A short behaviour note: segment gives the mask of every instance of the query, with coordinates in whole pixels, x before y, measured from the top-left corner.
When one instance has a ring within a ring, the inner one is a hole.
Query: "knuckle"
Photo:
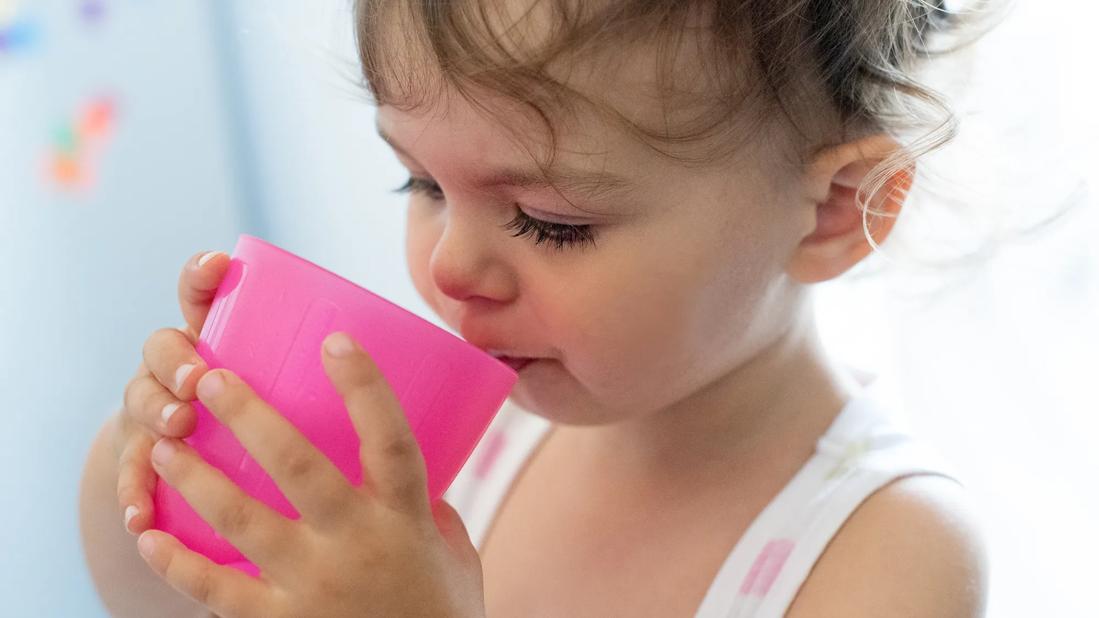
[[[306,478],[311,475],[315,468],[314,462],[310,458],[298,456],[292,459],[287,462],[287,476],[292,479],[302,478]]]
[[[293,446],[284,446],[280,451],[280,456],[278,459],[282,464],[284,475],[289,479],[297,479],[306,478],[314,473],[316,467],[316,463],[310,455]]]
[[[233,501],[219,514],[219,525],[223,530],[222,535],[231,538],[240,534],[248,530],[252,524],[255,518],[255,513],[247,502],[238,499]]]
[[[205,563],[198,567],[198,570],[190,584],[190,594],[197,600],[204,605],[210,605],[214,596],[214,574],[211,565]]]
[[[126,452],[128,437],[131,431],[131,425],[130,414],[124,406],[116,417],[113,430],[111,437],[111,445],[115,456],[121,465],[121,463]]]
[[[136,506],[143,502],[149,497],[149,493],[137,483],[129,481],[120,481],[117,491],[117,500],[120,513],[127,507],[131,505]]]
[[[133,410],[138,409],[140,403],[139,399],[139,395],[145,376],[140,376],[134,378],[125,385],[123,396],[123,405],[121,417],[123,421],[128,420],[128,417],[132,416]]]
[[[145,483],[149,483],[151,479],[155,479],[157,475],[153,471],[151,463],[148,459],[147,451],[130,448],[120,464],[120,470],[119,474],[120,478],[124,477],[130,480],[136,486]]]
[[[138,434],[131,433],[122,437],[122,447],[119,454],[119,474],[130,473],[138,469],[137,467],[140,462],[141,447],[144,443]]]
[[[116,497],[120,508],[124,508],[128,505],[133,503],[133,499],[137,493],[135,484],[131,481],[127,479],[120,478],[116,488]]]
[[[141,412],[136,418],[143,424],[150,427],[155,426],[160,414],[166,395],[171,396],[163,386],[153,379],[149,377],[141,387],[141,401],[140,408]]]
[[[148,428],[160,433],[163,427],[162,410],[169,402],[178,401],[170,392],[157,382],[150,380],[146,387],[146,391],[143,396],[139,414],[137,419]]]
[[[352,396],[370,399],[375,390],[384,387],[388,387],[388,383],[381,372],[375,367],[358,367],[349,375],[350,393]]]
[[[225,386],[218,396],[219,402],[219,415],[223,423],[227,425],[238,423],[241,418],[254,417],[262,412],[263,403],[253,397],[245,397],[239,387],[239,383],[224,369],[213,369],[202,376],[203,379],[212,374],[220,378]]]
[[[337,572],[325,572],[318,577],[316,581],[316,592],[318,597],[322,598],[346,601],[348,597],[354,594],[352,587],[348,585],[348,580]],[[382,562],[377,561],[363,560],[373,567]],[[372,572],[376,569],[368,569],[361,572]]]
[[[156,330],[146,341],[143,351],[144,366],[148,368],[149,375],[158,383],[168,389],[175,389],[176,371],[181,364],[187,362],[198,364],[195,354],[194,346],[187,334],[175,327],[165,327]]]
[[[421,484],[413,476],[405,474],[393,479],[392,486],[390,490],[393,499],[397,504],[404,505],[410,505],[415,503],[420,498],[421,488]]]
[[[132,402],[137,401],[137,397],[144,392],[145,389],[151,381],[155,382],[155,377],[147,370],[135,376],[126,384],[124,391],[125,402]]]
[[[365,387],[369,388],[388,387],[388,383],[379,369],[375,365],[371,364],[359,373],[359,383]]]
[[[143,345],[143,356],[146,366],[151,368],[155,365],[151,361],[159,354],[162,349],[170,328],[158,328],[146,339]]]
[[[383,493],[396,505],[411,507],[418,504],[420,499],[426,497],[427,489],[426,470],[414,439],[396,439],[386,444],[382,450],[385,456],[395,462],[392,473],[388,474],[383,488],[378,489]]]
[[[407,460],[415,457],[418,447],[414,439],[406,436],[401,437],[392,439],[385,443],[382,448],[383,455],[387,458],[399,460]]]
[[[137,493],[135,485],[132,481],[120,478],[117,486],[116,493],[119,505],[121,508],[125,508],[127,505],[132,504],[132,497],[135,497]]]
[[[134,461],[136,458],[132,446],[127,446],[122,453],[119,460],[119,476],[121,477],[133,474],[134,468]]]

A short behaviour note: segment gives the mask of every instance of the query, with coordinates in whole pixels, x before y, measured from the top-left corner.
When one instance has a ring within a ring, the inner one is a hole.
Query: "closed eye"
[[[516,203],[516,216],[502,228],[517,231],[511,236],[532,238],[535,245],[548,241],[553,243],[554,248],[558,250],[590,244],[595,247],[597,234],[593,225],[572,225],[549,222],[529,216]],[[397,193],[419,194],[436,201],[444,201],[445,197],[440,186],[433,180],[411,176],[404,185],[393,191]]]

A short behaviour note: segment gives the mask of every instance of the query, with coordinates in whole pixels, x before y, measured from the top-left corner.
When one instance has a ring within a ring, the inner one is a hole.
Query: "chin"
[[[603,425],[615,422],[620,419],[608,417],[606,410],[593,401],[587,392],[579,388],[579,384],[557,366],[538,374],[521,372],[519,379],[508,398],[518,407],[527,412],[541,417],[551,422],[566,425],[589,426]],[[546,366],[537,368],[545,371]]]
[[[519,378],[512,390],[509,399],[516,405],[525,411],[545,418],[554,422],[571,422],[564,417],[575,413],[577,401],[577,383],[569,377],[558,362],[550,359],[544,359],[523,368],[519,373]]]

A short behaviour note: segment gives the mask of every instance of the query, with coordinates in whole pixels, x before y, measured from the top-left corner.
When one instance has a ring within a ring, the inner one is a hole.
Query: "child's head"
[[[861,260],[888,235],[913,177],[916,154],[894,140],[908,111],[903,97],[936,98],[911,79],[928,34],[950,22],[940,0],[466,0],[362,0],[356,3],[357,31],[367,84],[379,108],[378,125],[412,175],[406,256],[416,288],[439,316],[476,346],[541,360],[524,369],[513,396],[521,405],[559,422],[604,424],[666,408],[719,382],[781,339],[794,354],[814,345],[806,285],[839,276]],[[948,124],[931,141],[949,139]]]

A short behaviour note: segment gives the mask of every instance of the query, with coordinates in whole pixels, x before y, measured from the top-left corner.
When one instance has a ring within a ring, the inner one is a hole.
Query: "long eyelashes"
[[[553,242],[556,249],[560,249],[588,243],[595,247],[595,233],[591,225],[582,225],[578,226],[552,223],[533,218],[528,215],[520,209],[517,209],[516,217],[503,228],[516,230],[515,237],[526,236],[534,236],[534,241],[536,245],[548,240]]]
[[[595,247],[597,233],[592,225],[571,225],[549,222],[531,217],[520,209],[517,204],[517,215],[502,228],[515,231],[513,237],[526,236],[533,239],[535,245],[548,241],[558,250],[589,244]],[[433,200],[446,199],[437,183],[423,178],[410,177],[404,185],[393,191],[397,193],[420,193]]]
[[[413,177],[409,177],[406,183],[392,192],[398,193],[420,193],[425,194],[432,199],[443,199],[441,188],[435,183],[422,178]]]

